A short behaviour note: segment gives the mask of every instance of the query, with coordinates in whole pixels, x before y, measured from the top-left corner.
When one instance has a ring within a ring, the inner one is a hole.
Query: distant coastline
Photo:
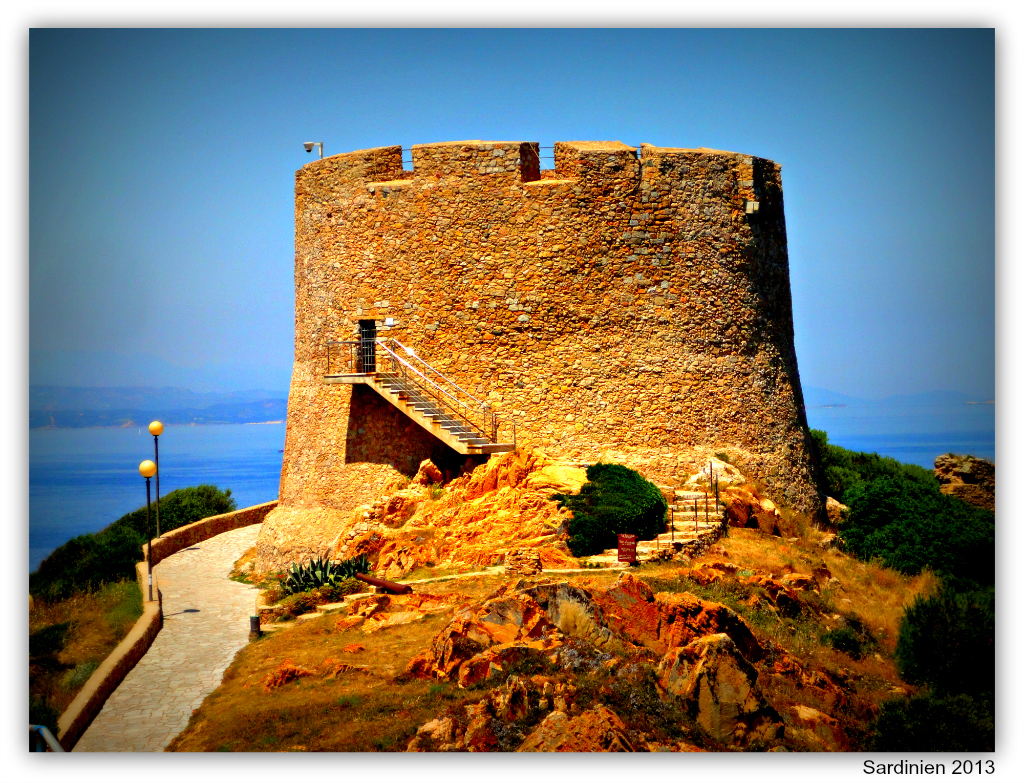
[[[49,431],[79,429],[127,429],[133,427],[147,427],[152,418],[145,421],[131,422],[125,424],[111,425],[65,426],[56,426],[48,425],[29,428],[35,431]],[[190,426],[194,427],[213,426],[248,425],[263,425],[282,424],[286,420],[282,419],[259,421],[228,421],[206,422],[189,422],[185,423],[164,421],[162,423],[178,426]]]
[[[254,390],[246,392],[200,393],[178,388],[120,387],[78,387],[30,386],[29,429],[36,430],[146,427],[155,418],[168,425],[200,426],[208,425],[280,423],[287,416],[287,398],[280,391]]]

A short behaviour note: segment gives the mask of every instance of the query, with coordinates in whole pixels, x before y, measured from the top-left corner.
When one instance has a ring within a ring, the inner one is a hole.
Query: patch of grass
[[[141,615],[143,607],[142,595],[135,581],[106,583],[96,592],[74,594],[59,601],[37,601],[30,613],[29,659],[30,711],[47,719],[38,721],[53,730],[57,724],[51,713],[59,716],[68,706],[97,667],[127,634]]]

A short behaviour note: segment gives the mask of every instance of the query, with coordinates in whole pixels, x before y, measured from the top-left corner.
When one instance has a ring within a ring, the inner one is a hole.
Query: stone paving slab
[[[161,751],[185,728],[192,713],[220,683],[224,672],[236,654],[248,641],[250,615],[254,614],[258,593],[253,587],[227,579],[231,568],[241,554],[256,543],[260,525],[252,525],[213,537],[168,557],[154,568],[163,597],[164,625],[147,653],[116,689],[73,750],[77,752],[130,751]]]

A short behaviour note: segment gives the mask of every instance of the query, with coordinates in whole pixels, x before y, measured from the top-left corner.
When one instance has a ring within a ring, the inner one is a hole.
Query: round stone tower
[[[541,170],[537,143],[467,141],[412,146],[412,170],[403,169],[401,146],[385,147],[333,156],[307,164],[296,173],[296,342],[278,515],[350,510],[382,488],[381,466],[408,474],[427,456],[440,464],[459,465],[467,457],[366,384],[331,383],[332,377],[377,368],[359,365],[339,342],[381,340],[412,361],[413,355],[497,416],[495,443],[512,440],[584,462],[615,459],[667,484],[678,480],[693,449],[725,451],[776,500],[815,515],[822,503],[814,486],[808,433],[795,353],[780,166],[762,158],[707,149],[635,148],[616,142],[556,142],[554,170]]]

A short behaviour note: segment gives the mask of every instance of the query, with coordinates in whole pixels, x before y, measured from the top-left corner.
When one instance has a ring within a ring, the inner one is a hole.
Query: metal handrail
[[[426,382],[437,389],[440,393],[450,398],[458,405],[468,410],[469,406],[447,391],[438,384],[426,376],[411,364],[400,357],[394,352],[380,341],[376,343],[396,362],[412,371]],[[467,421],[471,424],[473,423],[467,417]]]
[[[390,337],[390,341],[404,350],[409,355],[418,361],[427,368],[443,379],[450,385],[462,393],[482,406],[489,407],[484,401],[478,399],[445,376],[428,363],[413,350],[405,346],[396,339]],[[379,344],[383,345],[383,341],[377,340]]]
[[[391,337],[390,340],[375,339],[374,343],[381,348],[391,361],[394,371],[434,398],[438,403],[468,424],[475,432],[497,443],[499,417],[491,410],[489,405],[463,389],[420,357],[415,352]],[[447,385],[479,405],[482,422],[478,424],[470,415],[476,409],[426,375],[415,366],[401,357],[387,343],[393,343],[435,375]],[[357,355],[362,340],[327,341],[327,375],[331,375],[331,345],[349,345],[348,370],[354,374],[357,370]],[[427,384],[426,386],[409,377],[410,372]]]
[[[46,752],[47,748],[52,752],[65,752],[65,750],[59,743],[47,727],[42,725],[30,724],[30,752]]]

